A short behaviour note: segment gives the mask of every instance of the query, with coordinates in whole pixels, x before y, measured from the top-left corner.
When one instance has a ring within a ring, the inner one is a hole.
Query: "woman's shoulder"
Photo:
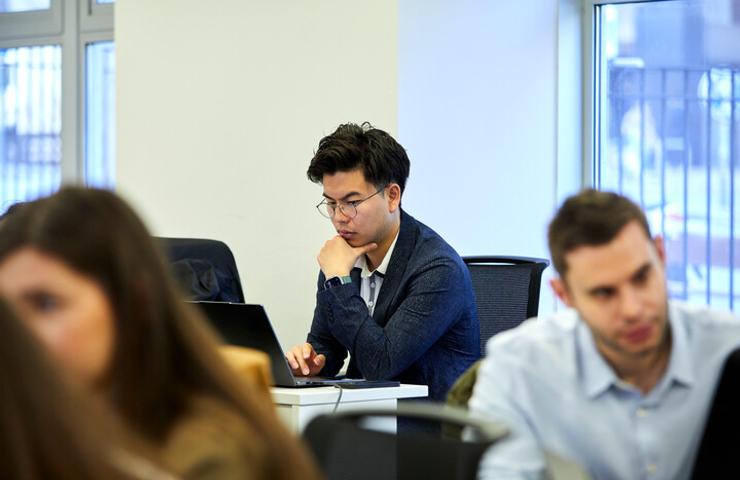
[[[167,465],[187,479],[247,478],[263,478],[265,456],[264,446],[242,415],[219,399],[206,396],[194,396],[189,402],[185,412],[173,427],[168,436],[162,452],[163,458]]]

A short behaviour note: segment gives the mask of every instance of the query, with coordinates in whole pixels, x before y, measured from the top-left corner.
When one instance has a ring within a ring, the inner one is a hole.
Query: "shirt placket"
[[[376,302],[377,294],[376,295],[377,289],[377,283],[376,278],[377,278],[374,272],[369,279],[369,296],[367,304],[368,309],[370,316],[373,316]]]

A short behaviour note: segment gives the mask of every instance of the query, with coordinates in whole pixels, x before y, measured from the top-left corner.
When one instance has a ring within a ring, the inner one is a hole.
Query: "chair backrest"
[[[222,241],[207,239],[154,237],[159,242],[165,254],[170,261],[172,273],[192,300],[202,300],[244,303],[244,296],[234,256],[228,246]]]
[[[315,417],[304,430],[303,436],[329,480],[366,480],[374,479],[421,480],[474,480],[477,475],[478,465],[483,454],[490,445],[507,434],[505,428],[463,411],[435,404],[398,403],[397,409],[360,409]],[[471,427],[477,438],[467,441],[443,438],[437,434],[420,432],[396,433],[368,429],[369,420],[379,416],[403,417],[432,422],[457,424]]]
[[[481,352],[485,355],[485,344],[490,337],[504,330],[515,327],[528,318],[535,317],[538,311],[542,272],[549,264],[548,260],[540,258],[508,256],[468,256],[463,258],[470,272],[477,305],[481,331]]]

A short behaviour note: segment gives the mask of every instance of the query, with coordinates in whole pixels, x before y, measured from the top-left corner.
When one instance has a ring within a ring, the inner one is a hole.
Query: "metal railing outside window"
[[[668,288],[672,298],[737,310],[740,306],[740,176],[740,152],[737,139],[740,127],[740,53],[721,48],[722,43],[740,32],[740,2],[724,1],[675,0],[671,1],[597,6],[595,38],[598,62],[594,66],[597,85],[595,110],[593,182],[597,188],[624,193],[644,207],[654,233],[663,235],[666,243]],[[657,23],[670,23],[670,29]]]

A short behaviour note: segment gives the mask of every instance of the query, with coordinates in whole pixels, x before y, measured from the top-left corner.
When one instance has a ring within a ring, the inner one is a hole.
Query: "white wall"
[[[205,237],[225,240],[235,253],[248,302],[265,303],[284,346],[304,340],[313,311],[317,268],[315,254],[332,232],[330,224],[315,211],[322,189],[306,180],[305,172],[319,139],[343,122],[369,120],[395,134],[397,127],[397,13],[395,0],[364,2],[341,0],[302,1],[192,0],[119,0],[116,5],[117,81],[117,189],[135,203],[156,235]]]
[[[396,135],[412,157],[412,169],[403,207],[443,235],[462,254],[511,254],[547,257],[545,227],[564,191],[579,186],[579,118],[580,113],[578,75],[578,38],[558,31],[558,24],[578,28],[578,0],[487,1],[483,0],[388,0],[365,2],[343,0],[275,1],[119,0],[116,7],[118,111],[118,188],[139,206],[157,235],[214,237],[229,242],[237,258],[248,301],[266,304],[285,346],[304,339],[312,314],[317,267],[313,256],[332,229],[314,210],[321,189],[305,180],[305,170],[319,139],[341,122],[369,120]],[[556,305],[545,282],[540,312],[550,312]],[[565,70],[557,64],[564,57],[571,59]],[[567,110],[558,110],[558,100],[567,103]]]
[[[443,0],[404,0],[399,2],[399,140],[408,150],[412,162],[411,177],[405,197],[405,208],[443,235],[462,255],[483,254],[504,254],[547,257],[546,226],[556,206],[557,174],[557,110],[558,0],[519,1]],[[546,313],[555,307],[546,282],[542,286],[541,312]]]

